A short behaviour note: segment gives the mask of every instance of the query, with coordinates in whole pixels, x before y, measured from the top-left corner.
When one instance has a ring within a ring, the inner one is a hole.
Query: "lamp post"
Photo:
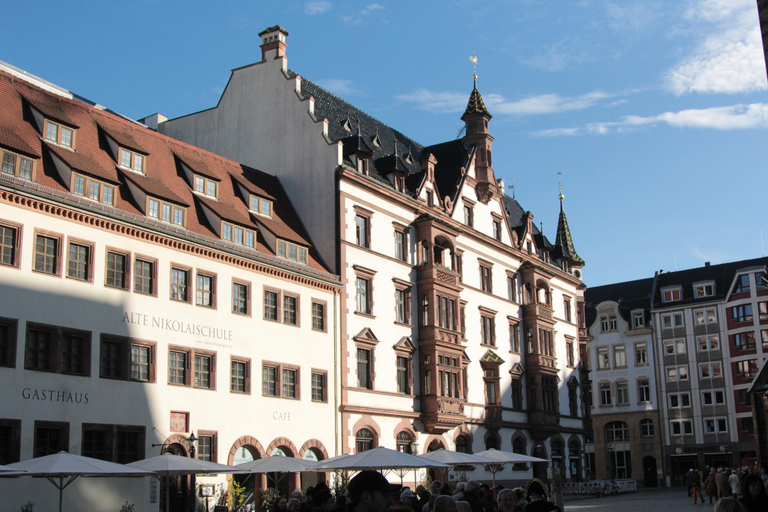
[[[195,444],[198,440],[193,431],[187,439],[186,437],[186,440],[188,444],[189,449],[191,458],[195,458]]]

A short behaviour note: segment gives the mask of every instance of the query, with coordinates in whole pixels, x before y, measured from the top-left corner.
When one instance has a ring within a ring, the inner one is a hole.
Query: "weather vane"
[[[560,172],[558,172],[559,188],[560,193],[559,196],[559,200],[560,198],[561,202],[564,197],[563,193],[562,192],[562,177],[561,179],[562,173]]]
[[[512,190],[513,198],[514,200],[515,198],[515,184],[514,180],[512,180],[512,184],[507,187]]]
[[[476,80],[477,78],[476,70],[477,62],[477,58],[474,51],[473,55],[469,57],[470,60],[473,64],[473,79]]]

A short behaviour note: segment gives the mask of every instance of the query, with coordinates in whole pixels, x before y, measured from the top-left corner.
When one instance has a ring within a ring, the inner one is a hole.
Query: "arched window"
[[[494,449],[499,450],[500,448],[500,440],[497,433],[489,433],[486,439],[486,450],[490,449]]]
[[[607,424],[605,428],[605,437],[607,442],[616,442],[629,441],[629,432],[628,423],[621,421],[615,421]]]
[[[641,437],[653,437],[655,434],[655,432],[653,420],[649,419],[644,419],[639,422],[640,428],[640,433]]]
[[[412,444],[413,440],[410,434],[406,431],[402,431],[397,434],[396,441],[396,446],[398,451],[409,454],[412,454]]]
[[[356,437],[356,452],[358,453],[373,449],[374,447],[374,434],[370,430],[366,428],[362,428],[357,432]]]
[[[548,286],[545,282],[540,280],[536,284],[536,293],[537,303],[546,305],[551,306],[550,294]]]
[[[470,453],[469,447],[469,443],[466,435],[459,435],[456,440],[455,447],[455,452],[466,453]]]
[[[574,440],[569,443],[568,456],[568,461],[570,476],[570,478],[575,479],[579,479],[581,476],[581,451],[579,441]]]
[[[552,441],[551,446],[551,456],[553,471],[553,475],[555,471],[564,478],[563,451],[563,444],[559,441]]]
[[[443,443],[438,439],[433,439],[429,445],[427,452],[428,451],[429,452],[436,451],[440,449],[444,449]]]
[[[524,439],[519,437],[514,439],[512,445],[512,449],[513,453],[521,454],[526,455],[526,443]],[[527,470],[527,463],[515,463],[513,466],[513,470]]]

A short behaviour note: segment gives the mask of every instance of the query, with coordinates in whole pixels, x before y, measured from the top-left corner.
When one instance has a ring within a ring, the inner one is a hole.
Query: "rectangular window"
[[[694,298],[700,298],[709,297],[714,295],[714,284],[711,283],[707,284],[698,284],[694,286]]]
[[[46,121],[46,139],[50,140],[56,143],[60,142],[59,141],[58,136],[58,125],[53,123],[49,121]]]
[[[501,229],[501,222],[497,220],[493,220],[492,223],[492,235],[495,240],[500,241],[501,241],[502,232]]]
[[[356,311],[360,313],[371,314],[370,305],[370,280],[362,277],[356,277]]]
[[[91,276],[90,270],[91,264],[91,246],[87,245],[70,242],[68,254],[67,277],[85,281],[89,281]]]
[[[600,397],[600,406],[612,406],[612,392],[610,383],[599,383]]]
[[[198,306],[209,307],[215,307],[215,303],[214,299],[215,295],[215,278],[210,275],[198,273],[197,275],[196,298],[196,303]]]
[[[131,344],[131,379],[135,381],[147,382],[154,381],[153,374],[153,362],[152,358],[153,352],[153,347],[148,345],[143,345]]]
[[[610,369],[609,351],[608,347],[599,347],[597,350],[597,366],[598,370],[605,369]]]
[[[325,331],[325,304],[323,303],[312,301],[312,329],[318,331]]]
[[[300,387],[299,378],[299,368],[294,366],[290,366],[277,363],[263,363],[262,370],[262,394],[265,396],[270,396],[289,399],[300,399],[299,391]]]
[[[287,295],[283,295],[283,323],[291,325],[298,325],[298,301],[297,297]]]
[[[151,295],[155,295],[155,262],[143,260],[136,258],[134,265],[134,292]]]
[[[764,320],[768,319],[768,302],[762,302],[758,303],[758,308],[759,316],[760,320]]]
[[[481,290],[492,294],[492,269],[490,266],[481,264],[479,268],[480,268],[480,274]]]
[[[682,313],[672,313],[670,314],[666,314],[661,316],[662,322],[662,328],[667,329],[675,328],[683,326],[683,317]]]
[[[60,327],[27,322],[26,346],[25,355],[25,369],[86,376],[90,375],[91,333]]]
[[[17,320],[0,317],[0,367],[8,367],[15,368],[17,328],[18,323]]]
[[[82,423],[82,444],[81,455],[102,460],[124,464],[142,459],[145,455],[145,426],[130,426]]]
[[[493,317],[481,314],[481,343],[487,345],[491,346],[495,346],[495,320]]]
[[[635,366],[644,366],[648,365],[648,359],[647,342],[639,342],[635,344]]]
[[[7,419],[0,419],[0,465],[7,465],[20,461],[21,445],[21,420]]]
[[[731,308],[732,314],[732,319],[737,322],[752,322],[753,318],[752,305],[750,304],[744,304]]]
[[[507,276],[507,283],[508,299],[515,302],[517,301],[517,282],[516,277],[512,276]]]
[[[314,402],[327,402],[326,393],[326,387],[327,374],[319,372],[313,371],[311,375],[311,400]]]
[[[179,225],[182,226],[184,225],[184,211],[183,209],[174,207],[173,210],[173,224]]]
[[[188,362],[187,352],[175,351],[169,351],[169,376],[168,383],[174,385],[187,385],[187,368]]]
[[[716,334],[712,336],[703,336],[697,337],[697,343],[700,351],[704,351],[719,350],[719,338]]]
[[[189,271],[187,270],[176,268],[171,268],[171,292],[170,299],[179,301],[186,302],[188,301],[188,291]]]
[[[79,196],[85,196],[85,188],[86,180],[84,177],[75,175],[74,178],[72,188],[72,193]]]
[[[272,202],[267,200],[261,199],[260,202],[259,213],[263,214],[261,215],[271,216],[272,208]]]
[[[723,390],[709,390],[707,391],[702,391],[702,401],[703,405],[707,406],[718,405],[724,405],[725,401],[724,397],[725,395]]]
[[[614,368],[624,368],[627,366],[626,355],[626,350],[624,345],[618,345],[613,347],[614,363]]]
[[[708,308],[706,309],[698,310],[694,311],[695,321],[697,325],[701,325],[709,323],[716,323],[716,310],[713,308]]]
[[[677,367],[667,367],[667,382],[682,381],[688,381],[688,370],[687,366],[679,366]]]
[[[368,217],[358,214],[355,218],[355,222],[356,244],[361,247],[370,248],[369,233],[370,226]]]
[[[250,394],[250,360],[240,359],[233,359],[231,361],[230,386],[230,391],[234,393]]]
[[[651,395],[650,382],[648,378],[643,377],[638,379],[638,403],[651,403]]]
[[[574,344],[573,340],[566,339],[566,365],[569,367],[575,367],[574,354]]]
[[[0,224],[0,264],[8,266],[18,266],[18,253],[19,229],[16,227]]]
[[[750,360],[745,360],[736,362],[736,374],[743,378],[750,378],[754,377],[757,373],[758,367],[757,360],[754,359]]]
[[[629,405],[628,381],[618,381],[616,384],[616,397],[617,405]]]
[[[128,255],[109,251],[107,253],[105,285],[111,287],[125,289],[127,285]]]
[[[59,269],[59,247],[60,239],[53,237],[41,235],[37,235],[36,239],[34,257],[34,271],[54,275],[58,275]]]
[[[718,378],[722,377],[722,366],[721,362],[711,362],[709,363],[703,363],[699,365],[700,374],[700,378]]]
[[[409,363],[409,359],[398,355],[396,359],[397,381],[397,388],[399,393],[410,394],[410,384]]]
[[[463,208],[464,220],[464,224],[469,227],[473,227],[473,209],[472,207],[468,205],[464,205]]]
[[[161,208],[162,210],[162,220],[165,222],[171,222],[171,217],[172,209],[171,205],[167,204],[162,204]]]
[[[262,375],[262,394],[265,396],[277,396],[277,367],[264,365]]]
[[[733,346],[742,350],[754,350],[756,347],[756,343],[755,339],[754,332],[750,331],[746,331],[748,332],[738,333],[733,335],[732,338],[733,342]]]
[[[159,214],[160,203],[156,200],[152,199],[148,199],[148,204],[147,215],[154,218],[158,218]]]
[[[247,315],[250,314],[249,303],[249,299],[250,295],[249,290],[249,286],[243,283],[234,282],[232,288],[232,313]]]
[[[727,422],[725,418],[704,418],[704,430],[706,434],[723,433],[727,432]]]
[[[394,232],[395,242],[395,258],[400,261],[407,261],[408,252],[407,241],[407,237],[405,232],[396,229]]]
[[[264,295],[264,319],[268,320],[277,321],[278,319],[278,293],[274,291],[265,290]]]
[[[670,422],[671,436],[682,436],[693,435],[693,431],[692,420],[674,420]]]
[[[571,300],[568,298],[564,298],[563,304],[564,310],[564,317],[565,321],[570,323],[572,319],[571,304]]]
[[[663,302],[670,302],[677,301],[681,300],[681,289],[678,288],[676,289],[662,291],[663,298]]]
[[[371,375],[371,351],[364,349],[357,349],[357,369],[358,387],[366,389],[373,389]]]
[[[216,462],[216,441],[217,437],[215,434],[209,435],[200,433],[198,441],[197,458],[204,461],[211,462]]]
[[[518,353],[520,352],[520,347],[519,328],[518,324],[509,324],[510,347],[510,351]]]
[[[195,355],[194,360],[194,387],[208,389],[213,389],[214,380],[212,378],[214,367],[214,361],[212,356],[208,355]]]
[[[632,314],[633,328],[634,329],[639,329],[644,327],[645,326],[645,322],[644,313],[642,312],[635,312]]]
[[[668,395],[668,402],[670,408],[688,408],[691,406],[690,395],[687,393],[676,393]]]
[[[684,354],[686,353],[685,339],[683,338],[672,340],[668,340],[664,341],[665,355]]]
[[[41,457],[58,453],[61,451],[69,451],[69,423],[44,421],[34,421],[34,439],[33,458]]]

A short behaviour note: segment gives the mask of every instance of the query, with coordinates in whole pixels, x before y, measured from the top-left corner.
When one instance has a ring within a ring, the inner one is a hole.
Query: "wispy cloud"
[[[320,1],[311,1],[306,3],[304,10],[305,14],[312,15],[316,15],[324,13],[330,10],[333,6],[331,2],[322,0]]]
[[[354,25],[360,25],[368,21],[368,20],[375,12],[380,11],[385,9],[385,7],[377,3],[373,3],[365,6],[363,10],[356,14],[343,16],[342,19],[346,23]]]
[[[354,84],[351,80],[331,78],[318,80],[317,82],[320,86],[339,96],[350,96],[359,95],[360,91],[352,86]]]
[[[686,17],[691,24],[693,32],[703,32],[707,34],[696,45],[690,54],[666,73],[665,86],[676,95],[691,93],[740,93],[767,89],[768,85],[758,18],[756,14],[754,0],[697,0],[687,12]]]
[[[542,69],[548,71],[559,71],[573,64],[578,64],[586,62],[593,61],[595,57],[588,51],[581,49],[582,47],[570,38],[568,38],[551,44],[545,45],[542,50],[534,50],[530,55],[520,58],[521,63],[537,69]]]
[[[604,99],[611,97],[607,92],[595,91],[584,95],[573,97],[562,97],[556,94],[544,94],[530,97],[515,101],[510,101],[498,94],[489,94],[484,96],[484,102],[493,115],[501,114],[522,116],[531,115],[549,114],[586,109],[597,105]],[[465,93],[432,91],[425,89],[420,89],[413,92],[397,96],[398,99],[416,104],[417,108],[437,113],[453,113],[463,111],[466,107],[468,97]]]
[[[609,24],[614,30],[625,32],[629,30],[636,31],[640,30],[654,21],[656,17],[655,13],[658,9],[649,2],[637,3],[632,2],[621,5],[615,2],[609,2],[604,5],[605,13],[608,18]]]
[[[768,103],[756,103],[745,105],[741,104],[730,106],[701,109],[689,109],[676,112],[667,112],[654,116],[647,117],[641,116],[624,116],[621,121],[590,123],[582,127],[572,128],[559,128],[535,132],[531,135],[542,137],[552,137],[586,135],[602,135],[627,132],[643,127],[665,125],[680,128],[690,128],[724,130],[755,129],[768,129]]]

